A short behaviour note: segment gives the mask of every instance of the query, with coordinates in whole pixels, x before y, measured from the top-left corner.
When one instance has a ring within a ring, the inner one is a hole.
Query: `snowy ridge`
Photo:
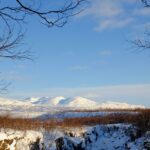
[[[23,101],[33,103],[37,102],[40,98],[41,97],[31,97],[27,98]]]
[[[30,102],[33,104],[43,105],[47,105],[53,107],[66,107],[83,108],[88,108],[95,109],[93,108],[106,109],[132,109],[141,108],[145,108],[144,106],[140,105],[133,105],[131,104],[118,102],[108,101],[101,103],[96,102],[92,100],[78,96],[79,97],[70,98],[66,98],[62,96],[58,96],[60,97],[49,98],[47,97],[37,98],[35,102],[34,100],[33,102],[30,100],[34,98],[30,98],[29,100],[26,100]]]
[[[13,107],[13,105],[17,106],[21,105],[19,106],[26,105],[32,105],[32,103],[28,102],[29,101],[25,102],[20,100],[11,99],[5,98],[1,98],[0,96],[0,105],[12,105]]]
[[[55,97],[51,99],[51,104],[55,106],[60,105],[61,101],[65,100],[65,97],[61,96],[57,97]]]
[[[94,101],[81,97],[76,97],[66,105],[69,107],[96,107],[97,105],[98,104]]]
[[[133,105],[131,104],[118,102],[108,101],[101,103],[96,102],[92,100],[78,96],[79,97],[70,98],[66,98],[62,96],[57,96],[59,97],[52,97],[54,98],[46,97],[34,97],[28,98],[24,100],[17,100],[5,98],[0,98],[0,105],[18,106],[22,106],[26,105],[31,106],[40,106],[55,107],[65,107],[80,108],[97,109],[132,109],[141,108],[145,108],[144,106],[140,105]]]
[[[126,103],[116,102],[110,101],[106,101],[108,102],[101,103],[99,106],[99,108],[106,109],[119,109],[117,108],[122,109],[129,109],[142,108],[146,108],[144,106],[140,105],[133,105]]]
[[[96,107],[98,103],[89,99],[88,99],[81,97],[70,98],[66,98],[62,96],[58,96],[60,97],[48,98],[49,97],[36,98],[32,98],[26,99],[26,102],[29,102],[33,104],[44,105],[54,106],[61,107]]]

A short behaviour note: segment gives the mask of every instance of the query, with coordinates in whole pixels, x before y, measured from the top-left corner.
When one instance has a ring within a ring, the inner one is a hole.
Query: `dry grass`
[[[114,113],[104,116],[89,117],[79,118],[66,118],[62,120],[54,119],[49,119],[45,121],[43,121],[36,119],[30,119],[14,118],[10,118],[12,117],[8,115],[4,116],[0,116],[0,128],[9,128],[17,130],[37,130],[40,128],[44,128],[45,130],[49,130],[55,128],[75,127],[79,127],[92,125],[103,124],[125,123],[130,123],[135,125],[144,132],[148,130],[150,130],[150,109],[135,110],[139,113],[128,113],[130,114],[124,113]],[[131,109],[130,112],[132,112]]]

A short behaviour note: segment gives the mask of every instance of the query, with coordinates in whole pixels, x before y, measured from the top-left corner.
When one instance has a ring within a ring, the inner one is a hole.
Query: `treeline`
[[[138,127],[143,132],[150,130],[150,109],[142,109],[134,111],[136,113],[112,113],[116,111],[115,110],[110,114],[104,116],[84,117],[73,118],[55,119],[55,118],[44,120],[36,119],[18,118],[14,118],[9,115],[0,116],[0,128],[8,128],[16,130],[38,130],[41,128],[45,129],[46,130],[50,130],[56,128],[78,127],[89,126],[101,124],[110,124],[123,123],[132,124]]]

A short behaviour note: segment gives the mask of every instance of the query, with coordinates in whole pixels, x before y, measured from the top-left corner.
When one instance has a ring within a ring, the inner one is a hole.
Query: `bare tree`
[[[150,27],[146,27],[148,28],[146,29],[145,30],[143,37],[135,39],[136,40],[132,40],[130,41],[133,46],[134,47],[131,47],[136,49],[136,52],[142,52],[144,50],[149,50],[150,48]]]
[[[145,7],[150,7],[150,0],[141,0]]]
[[[135,40],[133,40],[130,42],[134,45],[132,46],[135,46],[136,50],[138,50],[140,52],[144,50],[149,50],[150,48],[150,25],[147,25],[146,30],[145,28],[144,36],[143,37],[139,39],[139,38]],[[141,0],[142,3],[146,9],[150,9],[150,0]]]
[[[54,0],[52,2],[48,1],[45,2],[41,0],[35,0],[31,1],[27,0],[28,1],[18,0],[11,0],[13,1],[5,0],[1,0],[0,3],[0,57],[2,57],[12,59],[30,59],[29,51],[25,50],[25,51],[15,49],[20,45],[20,44],[24,36],[24,33],[20,32],[22,31],[22,25],[26,22],[26,18],[29,17],[36,17],[40,19],[41,23],[47,26],[48,27],[52,27],[54,26],[59,27],[63,27],[67,22],[69,17],[73,16],[77,14],[81,11],[82,11],[82,4],[86,1],[84,0],[64,0],[63,2],[59,1],[59,3]],[[19,29],[19,31],[15,31]]]
[[[61,1],[61,0],[57,1],[53,0],[51,1],[45,0],[25,0],[27,1],[21,0],[0,0],[0,58],[15,60],[30,59],[32,59],[31,54],[31,52],[27,49],[21,49],[24,48],[19,46],[22,45],[22,42],[25,35],[24,29],[24,25],[26,24],[29,17],[31,17],[40,20],[40,22],[44,25],[49,28],[52,27],[63,27],[67,22],[69,18],[81,12],[83,8],[83,4],[87,1],[85,0],[65,0]],[[0,93],[3,89],[4,92],[7,89],[8,83],[6,84],[2,79],[0,82]]]

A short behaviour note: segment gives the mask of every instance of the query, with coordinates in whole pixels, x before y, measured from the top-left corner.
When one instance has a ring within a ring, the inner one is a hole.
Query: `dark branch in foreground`
[[[54,26],[59,27],[63,27],[67,22],[69,18],[81,12],[82,11],[82,7],[86,0],[67,0],[63,1],[60,5],[54,3],[52,7],[51,1],[46,3],[48,4],[44,5],[42,0],[36,1],[35,0],[26,2],[22,0],[13,0],[15,5],[7,3],[7,0],[6,3],[0,0],[0,26],[2,27],[0,30],[0,57],[12,59],[31,59],[30,56],[29,50],[16,50],[16,47],[21,46],[18,44],[20,44],[24,36],[19,30],[17,29],[22,30],[22,25],[26,22],[26,18],[29,17],[36,17],[40,19],[42,24],[46,25],[48,27],[52,27]],[[13,34],[16,33],[19,32],[19,34]],[[7,34],[7,36],[3,36]]]
[[[67,0],[59,1],[59,3],[54,0],[53,1],[49,1],[45,4],[44,5],[44,1],[40,0],[25,1],[21,0],[0,0],[0,58],[4,59],[17,60],[23,60],[25,59],[32,60],[32,56],[30,50],[26,49],[22,50],[21,46],[25,34],[23,32],[24,26],[27,21],[26,17],[27,18],[35,18],[40,20],[40,22],[48,27],[62,27],[67,23],[69,18],[79,13],[83,10],[83,4],[87,1],[85,0]],[[3,83],[0,87],[0,91],[6,91],[8,85]]]
[[[148,0],[141,0],[145,7],[150,7],[150,1]]]

